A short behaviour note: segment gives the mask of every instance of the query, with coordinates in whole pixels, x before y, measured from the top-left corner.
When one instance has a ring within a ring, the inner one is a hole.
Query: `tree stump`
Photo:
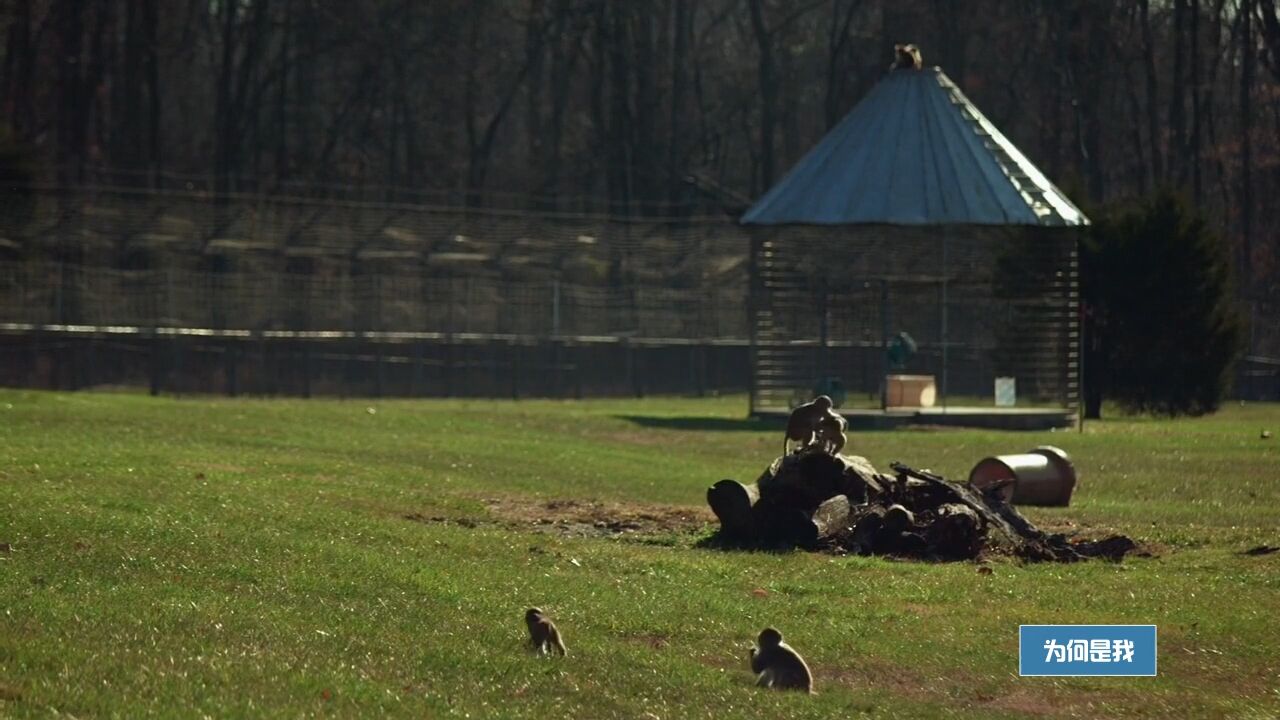
[[[827,500],[838,495],[845,495],[852,504],[866,503],[870,484],[877,483],[877,472],[864,458],[854,456],[830,455],[815,449],[789,454],[775,461],[757,481],[761,498],[779,507],[794,508],[810,513]]]
[[[757,534],[757,528],[753,508],[761,498],[756,484],[746,485],[730,479],[722,479],[707,490],[707,502],[720,521],[722,530],[728,536],[739,539],[754,539]]]

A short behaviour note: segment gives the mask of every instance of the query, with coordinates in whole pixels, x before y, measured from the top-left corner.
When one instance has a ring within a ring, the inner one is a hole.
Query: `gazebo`
[[[845,397],[842,411],[853,421],[897,422],[911,420],[1002,427],[1040,427],[1072,424],[1079,397],[1079,348],[1077,266],[1079,231],[1089,220],[968,99],[939,68],[893,70],[740,219],[751,235],[751,415],[781,414],[819,391]],[[909,402],[889,398],[888,388],[901,386],[906,375],[933,389]],[[1003,388],[997,407],[997,378]]]

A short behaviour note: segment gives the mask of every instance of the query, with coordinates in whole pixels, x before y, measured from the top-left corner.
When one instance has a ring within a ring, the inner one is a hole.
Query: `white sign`
[[[1013,377],[997,377],[995,380],[995,405],[998,407],[1012,407],[1016,405],[1016,379]]]

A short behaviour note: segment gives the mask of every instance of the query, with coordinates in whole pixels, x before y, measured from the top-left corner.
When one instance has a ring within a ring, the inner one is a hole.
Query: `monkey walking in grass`
[[[553,650],[563,656],[567,656],[567,651],[560,633],[554,623],[537,608],[530,608],[526,611],[525,619],[530,635],[530,646],[536,652],[542,655],[550,654]]]
[[[813,695],[813,679],[809,668],[799,654],[790,646],[783,641],[782,633],[770,626],[761,631],[757,640],[757,646],[751,651],[750,660],[751,671],[758,674],[757,686],[778,689],[802,690]]]

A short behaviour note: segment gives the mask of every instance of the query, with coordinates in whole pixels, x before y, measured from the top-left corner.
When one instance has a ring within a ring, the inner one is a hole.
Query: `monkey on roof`
[[[923,63],[921,54],[918,48],[913,44],[895,44],[895,61],[890,70],[903,69],[908,69],[919,70],[923,68]]]

